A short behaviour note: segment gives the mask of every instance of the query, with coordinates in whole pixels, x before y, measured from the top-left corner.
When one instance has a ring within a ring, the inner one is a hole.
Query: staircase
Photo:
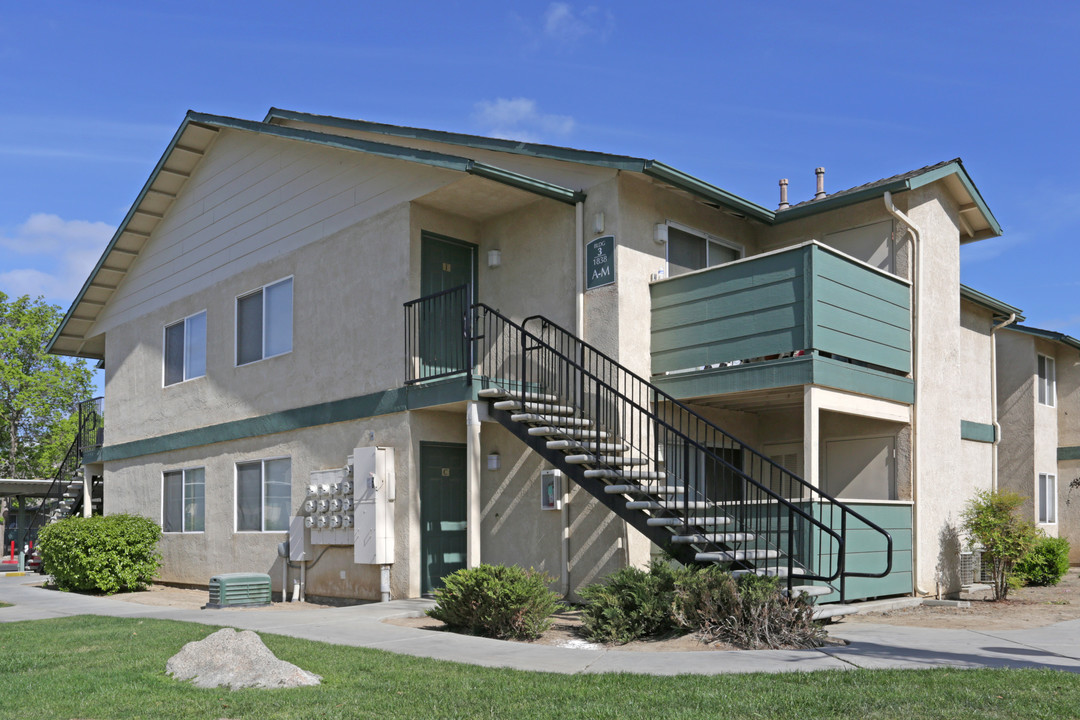
[[[103,425],[102,398],[91,399],[78,404],[79,421],[77,433],[49,487],[28,524],[28,528],[38,528],[66,518],[82,514],[84,503],[84,486],[85,482],[83,460],[84,451],[102,445]],[[103,509],[103,484],[101,476],[91,476],[90,481],[91,514],[101,514]],[[35,548],[27,558],[27,569],[37,571],[40,567],[40,559]]]
[[[410,354],[410,383],[429,379],[416,369],[436,368],[442,378],[455,371],[480,382],[479,397],[489,403],[490,416],[641,533],[685,564],[722,564],[735,574],[751,573],[781,577],[789,593],[827,594],[836,589],[842,602],[847,577],[883,577],[891,572],[892,540],[886,531],[731,435],[552,321],[536,315],[518,325],[483,303],[469,304],[469,288],[465,286],[438,294],[439,310],[424,305],[424,297],[406,305],[408,333],[417,334],[437,316],[441,333],[451,341],[419,341],[407,335],[407,348],[449,347],[453,352],[415,362]],[[856,572],[846,568],[848,531],[855,529],[880,533],[887,543],[886,566],[881,572]]]

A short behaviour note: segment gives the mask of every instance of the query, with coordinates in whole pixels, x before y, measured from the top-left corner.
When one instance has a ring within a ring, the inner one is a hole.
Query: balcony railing
[[[671,393],[674,389],[665,382],[678,376],[758,364],[791,357],[826,360],[834,375],[851,375],[847,370],[859,370],[853,389],[862,393],[878,377],[884,385],[883,396],[903,399],[911,367],[911,295],[909,282],[814,242],[669,279],[652,285],[652,370],[658,383]],[[714,390],[763,389],[759,385],[790,383],[798,374],[781,372],[760,380],[755,388],[745,387],[746,383],[713,383]],[[675,391],[676,397],[689,397],[686,393]]]

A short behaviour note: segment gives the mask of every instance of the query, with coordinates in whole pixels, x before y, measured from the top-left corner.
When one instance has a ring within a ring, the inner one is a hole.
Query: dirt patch
[[[970,600],[970,607],[964,608],[921,606],[899,610],[844,616],[842,623],[870,623],[935,628],[1002,630],[1015,630],[1042,627],[1069,620],[1080,619],[1080,568],[1072,568],[1058,585],[1046,587],[1027,587],[1010,591],[1006,601],[993,602],[990,590],[961,595],[961,599]]]
[[[112,599],[154,606],[164,606],[191,609],[201,609],[209,600],[208,589],[182,588],[156,584],[143,591],[116,594],[108,597]],[[268,611],[316,609],[324,609],[331,606],[313,603],[290,603],[273,602],[268,606],[242,609],[263,612]]]

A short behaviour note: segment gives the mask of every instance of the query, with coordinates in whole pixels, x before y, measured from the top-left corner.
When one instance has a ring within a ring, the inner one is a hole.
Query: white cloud
[[[34,297],[42,295],[49,301],[65,307],[72,301],[91,271],[116,229],[106,223],[77,220],[65,220],[54,214],[38,213],[32,215],[12,232],[0,233],[0,247],[3,251],[3,260],[0,266],[0,290],[12,298],[27,294]]]
[[[567,2],[554,2],[549,5],[544,14],[543,21],[543,32],[545,36],[563,43],[574,43],[592,35],[605,41],[614,27],[614,15],[609,11],[603,11],[595,6],[588,6],[578,12]]]
[[[496,137],[527,142],[549,142],[552,136],[563,137],[568,136],[574,130],[574,120],[570,116],[540,113],[535,100],[520,97],[511,99],[501,98],[491,101],[477,102],[474,117],[476,122],[483,127],[486,134]]]

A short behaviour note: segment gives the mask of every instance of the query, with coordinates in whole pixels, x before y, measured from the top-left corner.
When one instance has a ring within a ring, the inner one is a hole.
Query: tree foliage
[[[977,544],[983,547],[983,563],[989,563],[991,568],[994,600],[1005,600],[1011,586],[1018,581],[1013,579],[1013,568],[1032,548],[1038,536],[1036,528],[1031,521],[1020,518],[1016,512],[1026,499],[1022,495],[1008,491],[979,491],[969,503],[962,515],[963,526],[973,546]]]
[[[46,303],[42,297],[33,300],[27,295],[11,300],[0,291],[0,476],[16,478],[47,478],[54,474],[75,434],[77,420],[72,416],[75,403],[90,398],[92,373],[83,359],[74,360],[44,353],[44,347],[62,318],[61,308]]]

